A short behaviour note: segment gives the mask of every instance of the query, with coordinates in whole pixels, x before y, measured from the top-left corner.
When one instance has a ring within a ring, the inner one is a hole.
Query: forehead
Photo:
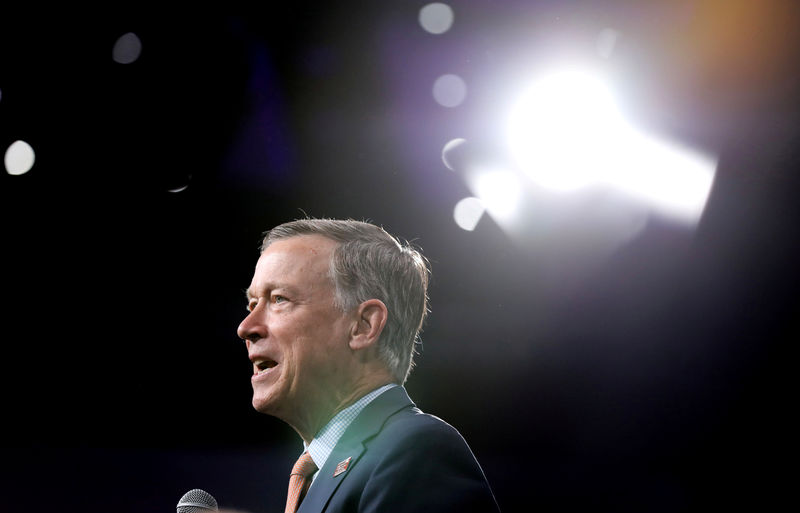
[[[337,245],[335,241],[319,235],[301,235],[278,240],[269,245],[262,253],[256,265],[251,288],[275,288],[279,286],[317,286],[321,283],[330,284],[329,272],[331,257]]]

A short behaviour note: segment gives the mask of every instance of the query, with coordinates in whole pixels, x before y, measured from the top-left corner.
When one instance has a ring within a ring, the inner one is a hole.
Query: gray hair
[[[307,218],[284,223],[266,232],[261,248],[262,253],[274,241],[302,235],[321,235],[339,243],[331,259],[330,275],[334,285],[336,306],[343,311],[349,311],[368,299],[379,299],[387,306],[388,318],[378,342],[378,355],[391,372],[395,380],[401,384],[405,382],[414,364],[415,344],[428,311],[427,290],[430,272],[427,261],[419,251],[389,234],[383,228],[367,222],[353,220],[323,219]]]

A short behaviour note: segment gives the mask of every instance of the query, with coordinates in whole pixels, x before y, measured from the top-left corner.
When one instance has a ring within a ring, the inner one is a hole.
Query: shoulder
[[[415,407],[401,410],[389,418],[380,433],[376,438],[377,441],[399,445],[412,443],[419,448],[441,444],[470,450],[465,440],[456,428],[440,418],[430,414],[424,413]]]
[[[498,511],[491,489],[479,464],[465,440],[455,428],[443,420],[414,408],[409,408],[401,411],[389,418],[380,433],[373,439],[366,442],[367,451],[365,456],[370,473],[361,499],[362,505],[373,504],[382,507],[366,508],[362,511],[413,511],[432,506],[444,511]]]
[[[411,513],[433,508],[440,512],[498,512],[498,507],[482,469],[467,443],[457,429],[437,416],[424,413],[416,407],[402,387],[396,387],[384,393],[367,406],[355,420],[337,447],[336,462],[352,453],[356,454],[350,467],[342,476],[337,490],[329,504],[328,512],[357,511],[363,513]]]
[[[468,444],[456,428],[439,417],[421,411],[408,397],[404,389],[395,389],[386,394],[383,399],[383,405],[369,413],[375,413],[373,419],[381,418],[380,424],[373,424],[374,436],[366,439],[362,439],[371,459],[384,460],[393,462],[411,460],[424,456],[428,466],[455,461],[465,462],[482,474],[479,466]]]
[[[378,435],[372,440],[366,441],[367,450],[379,463],[391,467],[401,467],[405,463],[409,471],[419,472],[415,465],[422,464],[433,473],[437,467],[474,475],[477,478],[483,479],[483,473],[468,443],[455,427],[435,416],[422,412],[416,408],[410,408],[401,411],[389,418]]]

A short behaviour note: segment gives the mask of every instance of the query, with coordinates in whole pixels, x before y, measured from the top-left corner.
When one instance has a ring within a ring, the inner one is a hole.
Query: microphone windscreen
[[[177,505],[177,513],[208,513],[209,511],[218,512],[218,505],[216,499],[207,492],[201,489],[192,489],[184,494],[179,501]]]

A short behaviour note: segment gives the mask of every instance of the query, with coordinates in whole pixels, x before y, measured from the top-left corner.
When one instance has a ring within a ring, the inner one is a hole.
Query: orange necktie
[[[285,513],[295,513],[301,501],[309,487],[312,481],[311,476],[317,471],[317,467],[308,452],[304,452],[295,464],[293,468],[290,476]]]

